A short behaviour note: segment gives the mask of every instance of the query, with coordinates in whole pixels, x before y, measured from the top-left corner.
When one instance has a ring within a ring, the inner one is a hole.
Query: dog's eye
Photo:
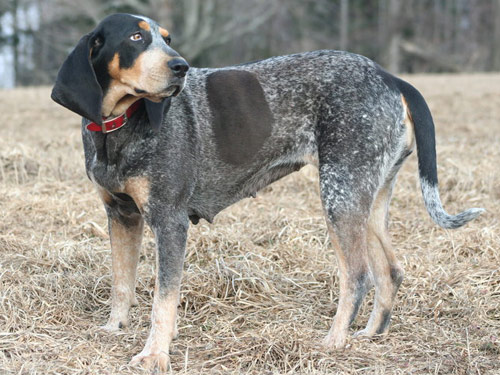
[[[171,43],[171,37],[169,36],[165,37],[164,39],[167,45],[170,45]]]
[[[133,41],[137,41],[142,40],[142,36],[140,32],[136,33],[130,36],[130,39]]]

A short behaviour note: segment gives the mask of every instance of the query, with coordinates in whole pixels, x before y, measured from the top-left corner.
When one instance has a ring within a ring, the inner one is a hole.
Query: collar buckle
[[[115,131],[119,129],[123,126],[128,122],[128,118],[127,113],[122,114],[111,119],[110,119],[103,122],[102,131],[103,134],[107,134]]]

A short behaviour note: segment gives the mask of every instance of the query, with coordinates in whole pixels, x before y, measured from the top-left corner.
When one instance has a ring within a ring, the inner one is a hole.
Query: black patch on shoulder
[[[257,77],[252,73],[240,70],[225,70],[212,73],[207,78],[206,82],[208,101],[213,118],[212,124],[219,155],[225,162],[235,165],[242,165],[250,162],[261,148],[266,140],[271,134],[273,123],[273,117]]]

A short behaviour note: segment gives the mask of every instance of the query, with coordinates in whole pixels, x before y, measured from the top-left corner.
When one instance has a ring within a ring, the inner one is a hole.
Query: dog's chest
[[[102,188],[110,192],[118,192],[123,190],[124,182],[117,170],[115,166],[110,166],[99,162],[95,157],[87,167],[87,173],[92,182]]]
[[[128,181],[133,177],[138,178],[146,178],[149,170],[151,147],[148,148],[144,146],[144,142],[130,141],[124,143],[118,133],[105,136],[101,134],[89,134],[84,131],[83,138],[87,174],[92,181],[100,187],[110,192],[125,192]]]

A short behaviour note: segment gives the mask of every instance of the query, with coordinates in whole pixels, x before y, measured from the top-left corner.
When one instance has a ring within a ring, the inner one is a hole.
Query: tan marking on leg
[[[151,27],[150,27],[149,23],[143,20],[144,21],[140,21],[138,25],[141,29],[148,31],[150,31]]]
[[[127,180],[124,185],[124,192],[133,198],[134,202],[142,213],[145,209],[149,200],[150,188],[150,181],[145,177],[132,177]]]
[[[110,223],[110,235],[112,251],[112,302],[111,313],[108,321],[104,329],[111,331],[115,331],[128,325],[128,313],[132,305],[137,305],[135,294],[136,271],[140,252],[143,230],[143,219],[138,217],[137,225],[131,226],[125,226],[115,219],[112,219]]]
[[[179,301],[179,294],[178,290],[170,292],[165,296],[159,296],[158,288],[155,286],[155,295],[158,295],[158,298],[155,298],[153,306],[152,317],[152,325],[159,329],[164,330],[167,334],[170,340],[174,337],[176,329],[177,308]]]
[[[308,154],[303,157],[304,162],[308,164],[310,164],[316,167],[320,166],[319,165],[319,161],[317,155]]]
[[[94,181],[94,186],[95,186],[98,193],[103,203],[108,205],[111,204],[112,200],[112,197],[110,193],[106,190],[96,183]]]
[[[414,123],[407,103],[406,100],[402,94],[401,96],[404,113],[404,124],[406,127],[406,142],[408,150],[412,150],[415,146]]]
[[[162,37],[165,38],[169,36],[169,32],[165,29],[161,27],[159,27],[159,32]]]
[[[399,275],[400,280],[403,276],[403,271],[398,262],[392,245],[390,233],[388,231],[388,216],[389,206],[392,195],[392,186],[381,189],[378,194],[374,203],[373,208],[368,223],[368,229],[376,235],[384,252],[386,258],[390,268],[391,279],[395,270]]]
[[[158,367],[162,372],[167,370],[169,361],[169,353],[170,345],[175,335],[176,325],[177,308],[179,300],[179,293],[177,289],[169,292],[165,296],[160,296],[158,290],[158,277],[156,282],[154,299],[152,313],[152,327],[148,338],[144,348],[138,355],[134,356],[130,363],[132,365],[142,364],[146,368]]]
[[[361,232],[349,231],[354,238],[350,238],[350,245],[342,244],[335,230],[327,218],[327,222],[331,241],[335,250],[339,267],[339,279],[340,289],[338,306],[334,321],[323,343],[327,348],[332,349],[341,348],[345,346],[349,328],[351,321],[354,317],[364,296],[364,292],[357,289],[359,286],[356,277],[363,274],[367,263],[366,254],[366,242]],[[353,228],[362,228],[364,224],[358,223],[352,223]]]
[[[393,306],[395,297],[402,277],[402,271],[396,260],[391,243],[390,236],[387,229],[387,219],[389,204],[392,193],[392,189],[389,185],[380,190],[374,202],[368,223],[368,257],[371,271],[374,279],[375,290],[375,297],[374,306],[372,311],[366,328],[355,335],[360,336],[372,336],[376,334],[383,334],[387,332],[389,321]],[[393,280],[395,270],[397,274],[397,280]]]

